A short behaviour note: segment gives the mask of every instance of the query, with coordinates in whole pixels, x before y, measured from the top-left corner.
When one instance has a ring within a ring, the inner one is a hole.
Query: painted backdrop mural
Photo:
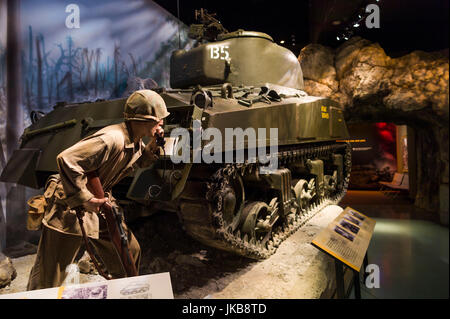
[[[123,97],[128,84],[133,83],[134,90],[142,87],[151,88],[156,86],[169,87],[169,64],[171,52],[176,49],[188,49],[193,43],[187,38],[188,28],[177,19],[152,1],[146,0],[72,0],[68,1],[56,0],[20,0],[20,50],[21,72],[20,76],[22,109],[24,114],[23,127],[27,127],[31,122],[29,118],[31,111],[49,112],[58,101],[76,102]],[[25,199],[37,194],[35,189],[24,189],[0,182],[0,252],[7,245],[14,245],[21,240],[38,239],[36,232],[25,231],[23,221],[26,220]],[[0,137],[1,143],[0,162],[0,171],[4,168],[6,153],[6,85],[16,85],[6,78],[6,67],[5,54],[8,17],[6,13],[6,1],[0,0]],[[21,132],[20,123],[8,123],[8,127]]]
[[[188,28],[177,19],[152,1],[140,0],[99,0],[94,2],[87,0],[68,1],[54,0],[21,0],[21,30],[22,50],[21,54],[23,91],[22,101],[25,117],[25,126],[29,124],[28,116],[32,110],[48,112],[57,101],[88,101],[121,97],[126,89],[128,81],[136,81],[136,77],[149,80],[151,86],[157,85],[169,88],[169,63],[171,51],[180,48],[187,48],[192,44],[187,36]],[[5,68],[6,22],[4,10],[0,10],[1,23],[0,42],[0,103],[2,115],[5,111],[5,91],[6,83]],[[2,116],[2,141],[4,146],[4,116]]]

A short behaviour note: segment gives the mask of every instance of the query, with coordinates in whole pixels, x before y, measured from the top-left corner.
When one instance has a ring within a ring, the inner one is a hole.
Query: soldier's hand
[[[84,208],[88,211],[95,212],[99,212],[100,207],[106,202],[108,201],[108,198],[104,198],[100,199],[96,198],[93,198],[83,203]]]
[[[155,123],[157,124],[152,128],[152,132],[151,132],[153,137],[156,137],[156,135],[163,137],[164,136],[164,132],[163,125],[164,121],[162,120],[158,121],[160,122]]]
[[[161,137],[164,137],[164,130],[161,126],[157,126],[159,127],[157,128],[155,134]]]

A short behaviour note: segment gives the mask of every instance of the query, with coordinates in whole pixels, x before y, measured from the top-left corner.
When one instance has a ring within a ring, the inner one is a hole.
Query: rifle
[[[100,207],[100,210],[104,215],[111,241],[117,253],[127,277],[134,276],[138,276],[138,274],[133,257],[132,257],[129,249],[128,238],[126,233],[122,225],[123,216],[117,209],[107,202]],[[99,178],[96,172],[86,173],[88,181],[87,182],[87,188],[95,197],[100,199],[105,197],[104,191]]]

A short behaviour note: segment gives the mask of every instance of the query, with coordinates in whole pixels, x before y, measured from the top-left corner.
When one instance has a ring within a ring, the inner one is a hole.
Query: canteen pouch
[[[44,195],[38,195],[30,198],[27,202],[28,206],[28,210],[27,221],[26,226],[28,230],[37,230],[41,229],[42,225],[42,220],[44,216],[46,205],[46,201]]]
[[[53,199],[52,198],[55,192],[58,183],[56,182],[59,180],[52,175],[47,181],[44,194],[31,197],[27,202],[28,205],[27,220],[26,226],[28,230],[40,230],[42,227],[42,221],[46,211]]]

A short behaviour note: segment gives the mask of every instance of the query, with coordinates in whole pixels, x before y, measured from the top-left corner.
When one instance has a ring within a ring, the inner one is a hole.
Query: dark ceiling
[[[230,31],[241,29],[264,32],[272,36],[276,42],[284,41],[283,45],[291,49],[296,55],[308,43],[315,42],[334,47],[343,42],[335,38],[344,31],[346,27],[353,30],[354,34],[379,43],[390,56],[398,56],[415,50],[434,51],[448,48],[448,36],[449,0],[443,0],[329,0],[298,0],[294,1],[268,0],[233,0],[223,1],[201,0],[154,0],[154,1],[177,17],[179,4],[179,19],[188,25],[194,22],[194,9],[205,8],[211,13],[217,13],[217,17],[225,27]],[[363,22],[358,28],[354,28],[353,24],[359,12],[363,11],[367,5],[372,3],[378,5],[380,9],[380,29],[368,29]]]

